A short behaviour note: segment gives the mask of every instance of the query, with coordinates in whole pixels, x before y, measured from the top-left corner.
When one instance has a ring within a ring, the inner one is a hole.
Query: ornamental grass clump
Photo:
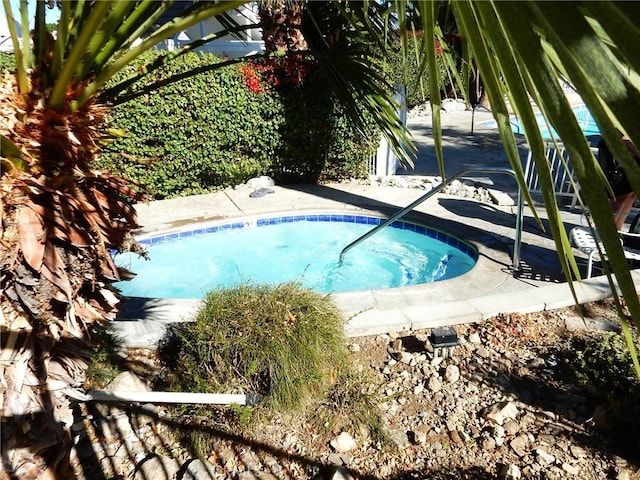
[[[321,398],[340,372],[346,368],[347,353],[345,344],[343,319],[339,311],[328,296],[304,289],[298,283],[287,283],[275,286],[245,284],[209,293],[194,322],[178,325],[172,330],[179,340],[179,346],[170,362],[169,384],[172,390],[212,393],[249,393],[258,395],[260,406],[274,412],[290,412],[299,410]]]

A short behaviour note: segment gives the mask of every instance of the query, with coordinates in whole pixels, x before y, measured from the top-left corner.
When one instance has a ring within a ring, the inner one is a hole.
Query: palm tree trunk
[[[262,0],[258,2],[259,16],[262,25],[265,48],[266,52],[293,52],[307,50],[307,44],[301,31],[301,27],[305,4],[305,0]]]

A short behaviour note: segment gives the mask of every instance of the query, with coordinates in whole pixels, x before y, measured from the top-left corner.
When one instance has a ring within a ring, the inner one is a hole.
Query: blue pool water
[[[384,220],[376,217],[353,215],[322,215],[289,216],[257,220],[253,222],[233,222],[179,233],[139,240],[146,248],[150,258],[149,262],[131,253],[115,255],[116,264],[138,274],[133,280],[115,284],[127,296],[174,298],[203,298],[207,291],[244,282],[275,284],[297,280],[307,287],[323,293],[353,291],[406,286],[452,278],[464,274],[474,266],[477,259],[477,251],[470,245],[442,232],[412,223],[399,221],[361,243],[346,254],[342,265],[338,265],[340,252],[349,243]]]
[[[599,128],[588,109],[585,105],[577,105],[572,108],[580,126],[586,136],[600,135]],[[555,130],[547,126],[541,113],[537,113],[536,118],[543,138],[546,139],[559,138],[559,136]],[[519,121],[516,117],[511,117],[510,120],[513,132],[519,134],[524,134],[525,132]],[[497,121],[492,121],[490,122],[485,122],[481,125],[491,128],[497,128]]]

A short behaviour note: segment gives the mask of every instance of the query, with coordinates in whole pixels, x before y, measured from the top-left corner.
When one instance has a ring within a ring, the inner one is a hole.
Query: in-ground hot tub
[[[368,215],[325,213],[297,214],[237,219],[230,221],[196,225],[189,228],[137,239],[148,249],[150,260],[145,260],[134,254],[118,254],[115,258],[117,265],[128,269],[137,274],[133,280],[116,284],[125,296],[134,297],[199,299],[211,290],[246,282],[275,284],[290,281],[298,281],[307,287],[323,293],[334,293],[402,287],[450,279],[467,273],[476,263],[479,254],[474,246],[448,233],[409,221],[397,221],[348,252],[340,265],[339,256],[343,247],[364,233],[383,222],[384,218]]]

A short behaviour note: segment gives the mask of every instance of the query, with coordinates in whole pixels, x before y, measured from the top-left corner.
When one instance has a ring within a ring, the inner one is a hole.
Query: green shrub
[[[295,283],[286,283],[275,287],[245,284],[209,293],[194,322],[181,324],[174,332],[180,340],[181,349],[171,366],[169,382],[172,390],[226,393],[240,392],[255,393],[261,398],[261,405],[275,411],[287,411],[298,410],[321,397],[337,373],[344,368],[347,355],[344,339],[343,320],[339,310],[328,297],[306,289]]]
[[[86,389],[103,389],[123,371],[123,358],[117,353],[121,350],[123,343],[123,339],[114,334],[111,330],[104,326],[94,328],[92,333],[97,345],[90,358],[90,362],[86,372],[84,387]]]
[[[209,425],[246,433],[268,421],[291,421],[313,426],[314,431],[328,438],[339,431],[348,430],[357,435],[365,431],[378,442],[386,439],[377,391],[364,375],[355,371],[344,341],[342,315],[329,297],[305,289],[295,282],[273,286],[245,284],[209,293],[194,323],[176,324],[160,349],[160,357],[166,366],[164,382],[171,390],[216,393],[257,393],[261,399],[257,406],[237,406],[222,407],[200,406],[181,408],[178,413],[188,423],[176,433],[187,444],[204,453],[215,443],[215,434],[197,426]]]
[[[384,426],[383,416],[380,408],[381,398],[380,394],[365,374],[348,369],[342,372],[315,409],[313,419],[316,427],[327,435],[335,435],[342,431],[349,431],[356,436],[364,430],[374,440],[383,443],[387,443],[389,438]]]
[[[580,384],[600,395],[612,398],[622,395],[631,394],[636,397],[640,394],[640,381],[634,371],[631,357],[624,338],[621,334],[613,333],[604,333],[592,336],[588,336],[574,344],[574,356],[569,359],[572,370]]]
[[[0,52],[0,75],[4,75],[7,71],[12,73],[15,69],[15,60],[13,52]]]
[[[637,401],[640,396],[640,380],[635,373],[630,354],[623,335],[614,333],[593,333],[574,339],[566,354],[565,360],[574,376],[576,384],[587,392],[597,407],[593,412],[593,422],[599,427],[609,431],[609,435],[618,439],[620,445],[624,445],[624,454],[638,451],[640,447],[640,406]],[[638,335],[634,334],[634,343],[638,345]]]
[[[378,133],[372,123],[367,139],[358,135],[344,117],[318,73],[311,68],[304,82],[296,85],[287,84],[273,88],[257,88],[249,82],[246,72],[252,71],[250,65],[230,65],[164,86],[156,93],[142,96],[115,107],[110,114],[109,126],[127,131],[130,135],[116,140],[105,149],[96,166],[121,173],[125,177],[144,185],[153,199],[208,192],[226,186],[240,184],[253,177],[265,174],[273,176],[279,183],[308,182],[339,179],[365,175],[369,157],[376,151]],[[157,71],[143,81],[143,85],[221,61],[213,55],[192,53],[182,56],[176,62]],[[132,65],[127,75],[152,59],[157,52],[143,57],[140,62]]]
[[[425,68],[420,76],[418,74],[420,66],[417,62],[414,50],[414,40],[410,33],[408,41],[409,50],[406,67],[408,71],[408,83],[405,87],[407,106],[410,108],[423,103],[429,99],[429,76]],[[381,66],[386,76],[392,84],[404,84],[402,64],[402,57],[398,40],[396,47],[385,53],[383,58],[380,59]],[[441,97],[457,96],[462,97],[461,93],[453,85],[451,81],[445,81],[446,90],[441,92]],[[453,52],[454,59],[458,61],[461,73],[461,62],[458,54],[456,50],[457,41],[452,39],[449,47]],[[442,78],[447,79],[447,74],[443,63],[439,61],[439,56],[438,59],[439,74]],[[418,46],[422,41],[423,32],[416,32]]]

